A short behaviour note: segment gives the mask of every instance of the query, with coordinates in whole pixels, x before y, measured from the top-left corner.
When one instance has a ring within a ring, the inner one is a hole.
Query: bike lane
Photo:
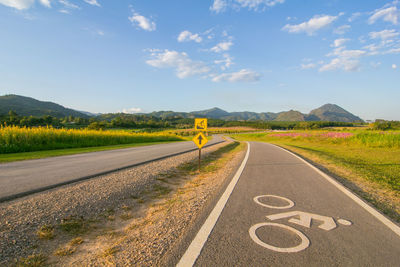
[[[252,142],[248,161],[219,218],[195,262],[195,266],[363,266],[400,266],[400,237],[380,221],[355,202],[308,165],[298,158],[279,148],[269,144]]]

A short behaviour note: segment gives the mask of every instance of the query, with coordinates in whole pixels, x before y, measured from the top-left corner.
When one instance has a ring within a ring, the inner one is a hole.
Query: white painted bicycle
[[[302,251],[309,247],[310,241],[308,237],[300,231],[284,224],[269,222],[265,222],[256,224],[250,227],[249,232],[250,236],[254,242],[261,246],[276,252],[280,252],[293,253]],[[335,229],[337,227],[336,223],[332,217],[329,217],[315,214],[299,211],[292,211],[265,216],[272,221],[285,218],[292,218],[287,221],[295,224],[309,228],[311,227],[311,221],[316,220],[322,223],[318,227],[323,230],[328,231]],[[256,231],[265,226],[282,228],[292,232],[301,238],[301,243],[295,247],[283,248],[274,246],[266,243],[257,236]],[[254,202],[264,207],[275,209],[288,209],[294,207],[294,202],[287,198],[274,195],[262,195],[253,198]],[[273,198],[285,201],[289,204],[283,206],[276,206],[265,204],[259,200],[263,198]],[[342,219],[338,219],[337,222],[343,225],[348,226],[353,225],[350,221]]]

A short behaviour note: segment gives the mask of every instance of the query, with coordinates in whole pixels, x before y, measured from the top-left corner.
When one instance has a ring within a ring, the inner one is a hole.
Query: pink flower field
[[[348,138],[354,135],[353,133],[343,132],[329,132],[325,133],[316,134],[302,133],[286,133],[272,134],[269,136],[276,137],[307,137],[305,138],[311,137],[315,137],[334,138]]]

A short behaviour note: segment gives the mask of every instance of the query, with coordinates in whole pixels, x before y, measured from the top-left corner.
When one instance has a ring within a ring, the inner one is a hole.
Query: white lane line
[[[248,159],[250,151],[250,145],[247,141],[247,152],[244,159],[241,164],[238,170],[227,187],[225,191],[208,217],[184,254],[178,263],[176,267],[184,267],[193,266],[199,255],[216,223],[224,208],[228,200],[240,177],[244,169]]]
[[[353,193],[333,178],[323,172],[302,158],[295,154],[281,147],[271,144],[272,145],[279,148],[284,151],[294,156],[304,162],[332,184],[358,204],[377,219],[380,221],[389,228],[395,233],[399,236],[400,236],[400,227],[395,224],[376,210],[366,203]]]

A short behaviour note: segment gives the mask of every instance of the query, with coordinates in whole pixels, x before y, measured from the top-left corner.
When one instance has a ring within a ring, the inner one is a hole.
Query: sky
[[[382,119],[400,120],[400,1],[364,0],[117,0],[0,0],[0,95],[17,94],[57,103],[70,108],[97,113],[118,112],[132,113],[165,110],[192,111],[218,107],[228,111],[278,112],[293,109],[306,113],[326,103],[334,103],[366,120]]]

